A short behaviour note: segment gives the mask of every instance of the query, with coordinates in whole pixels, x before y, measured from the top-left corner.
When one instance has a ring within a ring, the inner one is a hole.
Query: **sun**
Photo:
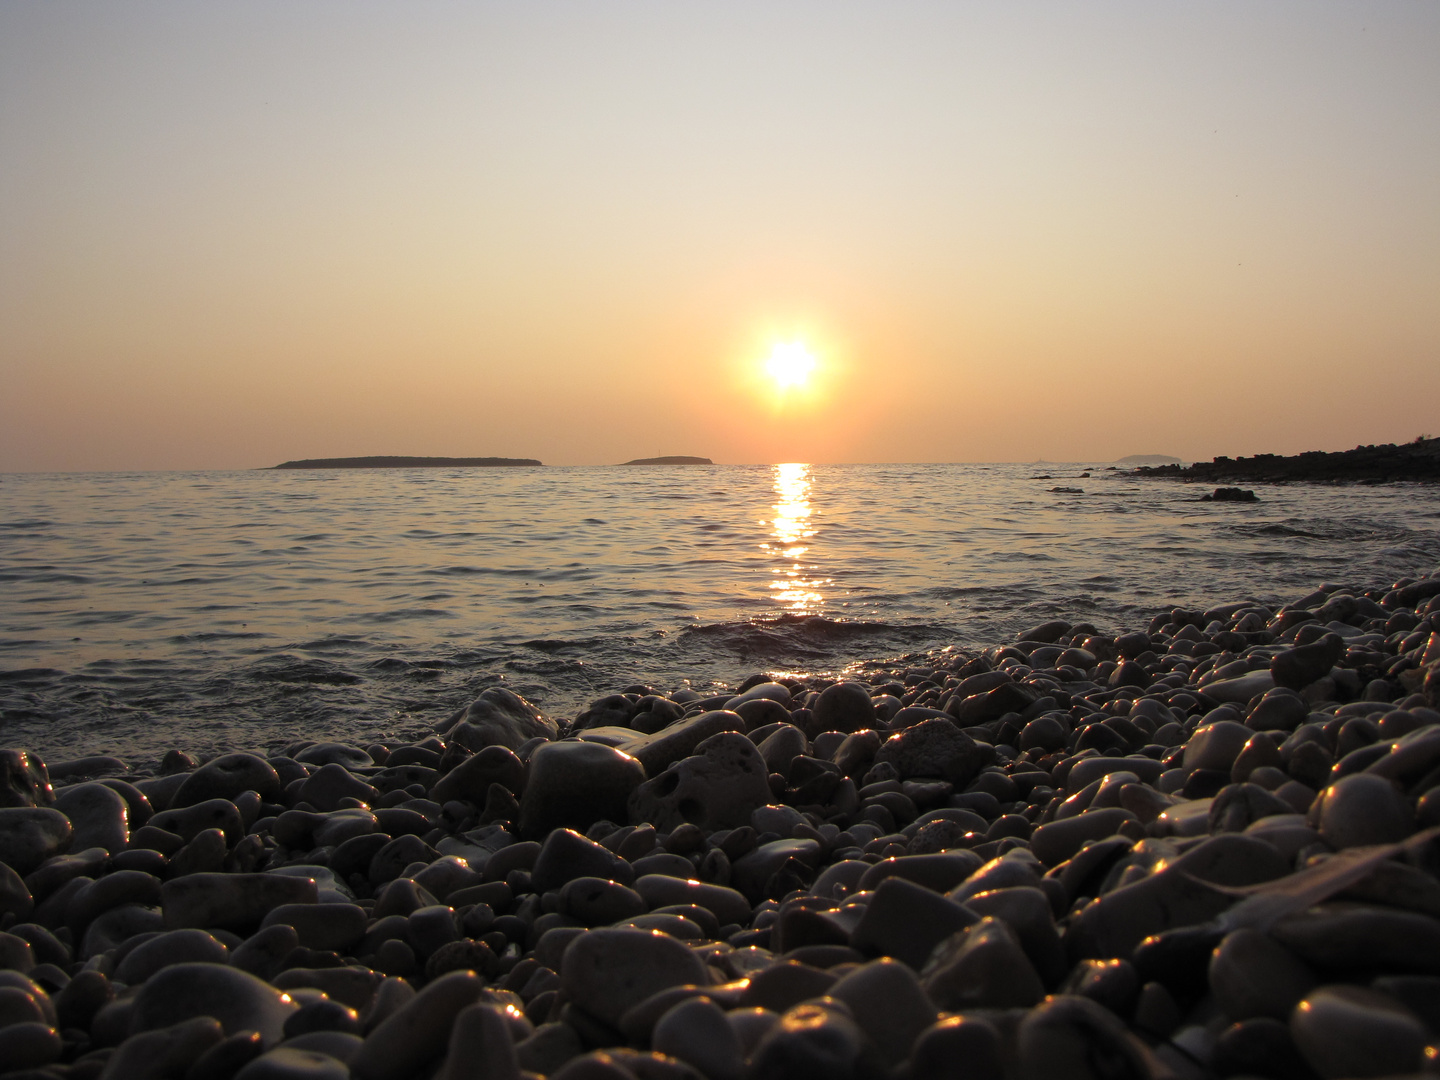
[[[802,341],[775,342],[764,369],[779,390],[805,387],[817,365],[815,358]]]

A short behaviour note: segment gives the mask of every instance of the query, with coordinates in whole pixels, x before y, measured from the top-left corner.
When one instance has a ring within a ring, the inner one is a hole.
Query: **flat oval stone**
[[[1319,815],[1319,831],[1322,839],[1337,849],[1365,845],[1390,843],[1403,839],[1413,831],[1413,819],[1402,795],[1392,782],[1379,776],[1360,772],[1343,778],[1323,791]]]
[[[145,981],[163,968],[179,963],[199,962],[217,964],[227,964],[229,949],[211,934],[199,929],[182,929],[163,933],[137,946],[126,955],[115,970],[115,979],[128,985],[136,985]]]
[[[171,808],[181,808],[216,799],[232,800],[245,791],[256,791],[264,800],[277,801],[281,793],[280,778],[274,767],[264,759],[249,753],[229,753],[211,760],[185,778],[169,802]]]
[[[745,897],[733,888],[665,875],[651,874],[642,876],[635,882],[634,888],[651,909],[680,904],[693,904],[711,910],[721,925],[734,924],[744,925],[750,920],[752,908]]]
[[[788,1010],[760,1041],[755,1050],[748,1074],[749,1080],[792,1080],[797,1077],[824,1077],[845,1078],[870,1074],[879,1063],[865,1060],[875,1055],[858,1025],[838,1007],[827,1008],[819,1004],[804,1004]]]
[[[272,908],[289,903],[315,903],[319,897],[314,879],[277,874],[241,874],[201,873],[165,882],[161,889],[161,904],[166,928],[177,929],[190,927],[207,928],[248,929],[256,927]]]
[[[579,877],[601,877],[628,886],[634,881],[634,871],[626,861],[603,846],[569,829],[555,829],[545,840],[531,870],[531,886],[537,893],[559,888],[569,881]]]
[[[330,742],[320,742],[312,745],[297,753],[293,759],[301,763],[322,766],[333,763],[338,764],[348,769],[371,766],[374,762],[370,754],[362,749],[342,743]]]
[[[27,875],[46,860],[67,850],[71,844],[73,829],[69,819],[61,812],[49,807],[12,806],[0,808],[0,860],[22,876]]]
[[[345,953],[364,936],[367,925],[367,913],[357,905],[348,903],[282,904],[272,909],[262,920],[261,928],[281,923],[294,927],[300,946],[315,950]]]
[[[1050,822],[1035,829],[1031,837],[1030,849],[1046,866],[1053,867],[1074,855],[1086,841],[1104,839],[1116,834],[1121,826],[1127,822],[1139,822],[1135,814],[1119,806],[1088,811],[1068,819]]]
[[[1183,755],[1183,767],[1190,769],[1201,769],[1229,771],[1242,750],[1255,732],[1239,722],[1222,720],[1199,727],[1186,743]]]
[[[221,1024],[209,1017],[199,1016],[160,1029],[131,1034],[115,1051],[106,1063],[100,1080],[124,1080],[131,1077],[156,1077],[182,1075],[205,1054],[224,1040]]]
[[[520,832],[527,839],[545,839],[554,829],[569,827],[585,829],[598,820],[627,821],[629,796],[646,778],[645,768],[633,757],[615,748],[592,742],[567,740],[541,745],[531,755],[524,793],[521,799]]]
[[[99,846],[112,854],[123,851],[129,844],[128,805],[121,795],[108,786],[97,783],[84,783],[61,789],[57,794],[54,806],[69,818],[74,830],[72,844],[78,851]]]
[[[352,1072],[345,1063],[327,1054],[314,1050],[292,1048],[287,1044],[264,1053],[241,1068],[233,1080],[349,1080]]]
[[[245,826],[239,810],[230,799],[210,799],[180,808],[161,811],[153,816],[148,825],[176,834],[186,841],[193,840],[200,832],[214,828],[220,829],[225,835],[227,843],[234,844],[245,834]]]
[[[290,996],[247,973],[226,965],[207,963],[184,963],[165,968],[151,977],[140,989],[131,1012],[130,1028],[132,1032],[148,1031],[170,1026],[195,1017],[211,1017],[219,1022],[227,1035],[246,1030],[258,1031],[267,1045],[272,1045],[282,1037],[284,1022],[298,1007]]]
[[[574,939],[564,951],[560,971],[562,986],[573,1003],[614,1027],[624,1012],[655,993],[672,986],[709,983],[708,972],[702,960],[685,944],[658,932],[616,928],[591,931]]]
[[[0,1058],[5,1064],[7,1071],[37,1068],[47,1065],[59,1059],[63,1048],[59,1032],[49,1024],[33,1021],[10,1024],[0,1031]]]
[[[680,1002],[664,1014],[655,1025],[650,1042],[655,1051],[675,1057],[693,1066],[711,1080],[740,1080],[744,1072],[743,1048],[737,1035],[726,1019],[725,1013],[709,998],[697,996]]]
[[[1290,1019],[1291,1034],[1302,1055],[1323,1078],[1374,1077],[1419,1072],[1423,1060],[1427,1038],[1424,1027],[1416,1017],[1386,993],[1358,986],[1330,985],[1310,993],[1295,1008]]]
[[[616,882],[597,877],[580,877],[567,882],[561,890],[559,910],[579,920],[587,926],[604,926],[648,912],[649,906],[638,892]]]
[[[1313,970],[1268,935],[1252,929],[1241,929],[1227,935],[1213,953],[1209,967],[1209,984],[1217,1002],[1227,1016],[1236,1021],[1266,1016],[1279,1020],[1288,1019],[1293,1008],[1319,981]]]

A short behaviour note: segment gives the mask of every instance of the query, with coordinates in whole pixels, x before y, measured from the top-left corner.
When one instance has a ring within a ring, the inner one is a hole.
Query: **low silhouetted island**
[[[709,458],[689,456],[662,456],[649,458],[636,459],[622,463],[626,465],[714,465],[713,461]]]
[[[1184,467],[1173,465],[1135,469],[1135,476],[1209,483],[1251,482],[1378,483],[1407,482],[1440,482],[1440,438],[1423,437],[1409,443],[1359,446],[1352,450],[1337,452],[1310,451],[1293,456],[1266,454],[1235,458],[1220,456],[1208,463],[1198,462]]]
[[[535,459],[491,457],[459,458],[441,457],[371,456],[363,457],[293,460],[277,465],[272,469],[317,469],[382,468],[452,467],[501,467],[542,466],[542,462]]]

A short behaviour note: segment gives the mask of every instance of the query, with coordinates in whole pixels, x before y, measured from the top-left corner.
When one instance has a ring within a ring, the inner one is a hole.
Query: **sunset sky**
[[[0,6],[0,470],[248,468],[301,457],[383,454],[532,456],[551,464],[599,464],[658,454],[699,454],[724,462],[1103,460],[1138,452],[1185,457],[1337,449],[1440,431],[1440,3],[1162,3],[600,3],[320,0],[104,3],[9,0]],[[808,359],[809,372],[769,364],[777,343]]]

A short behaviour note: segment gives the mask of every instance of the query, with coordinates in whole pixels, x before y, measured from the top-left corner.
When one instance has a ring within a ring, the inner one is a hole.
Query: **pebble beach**
[[[1014,640],[836,680],[759,671],[722,693],[621,685],[571,716],[548,715],[511,690],[491,687],[413,742],[301,741],[198,759],[177,744],[155,762],[0,753],[0,1073],[9,1078],[327,1080],[895,1078],[1402,1077],[1432,1070],[1440,1034],[1440,576],[1438,571],[1367,586],[1326,584],[1284,606],[1222,601],[1207,610],[1167,609],[1121,634],[1058,618],[1024,629]]]

